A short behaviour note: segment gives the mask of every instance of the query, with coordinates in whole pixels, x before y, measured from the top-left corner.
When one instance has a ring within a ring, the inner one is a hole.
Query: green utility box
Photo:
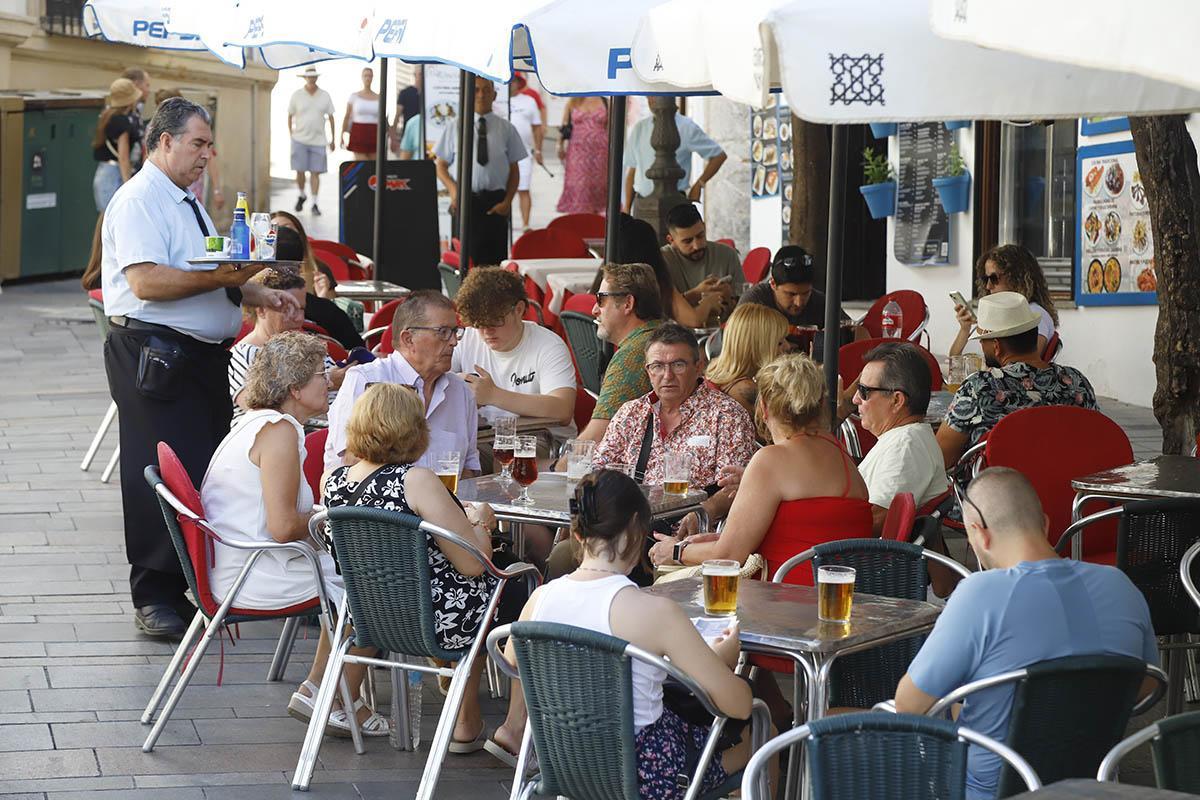
[[[96,164],[92,155],[91,141],[106,98],[102,92],[0,92],[0,281],[83,271],[88,261],[97,215],[92,187]]]

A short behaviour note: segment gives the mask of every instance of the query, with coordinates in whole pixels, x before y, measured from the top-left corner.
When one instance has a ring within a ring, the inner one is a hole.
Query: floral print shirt
[[[967,377],[960,386],[947,411],[946,422],[953,430],[969,435],[969,445],[975,445],[1004,416],[1015,411],[1036,406],[1067,405],[1096,409],[1096,400],[1093,388],[1085,376],[1075,368],[1051,363],[1041,370],[1025,362],[1015,362],[1002,367],[986,368]]]
[[[736,400],[701,381],[695,391],[681,404],[681,423],[668,434],[662,429],[658,397],[652,392],[624,404],[612,419],[594,455],[593,466],[598,469],[613,463],[636,465],[649,418],[653,417],[653,437],[644,483],[651,486],[662,481],[665,463],[664,455],[668,452],[690,449],[695,453],[691,473],[691,486],[695,491],[715,484],[721,468],[730,465],[745,466],[753,453],[755,437],[754,425],[748,413]]]
[[[617,348],[603,376],[600,394],[591,418],[611,420],[623,404],[649,392],[651,388],[645,368],[645,352],[649,338],[655,329],[661,324],[661,320],[651,320],[644,323],[629,334]]]

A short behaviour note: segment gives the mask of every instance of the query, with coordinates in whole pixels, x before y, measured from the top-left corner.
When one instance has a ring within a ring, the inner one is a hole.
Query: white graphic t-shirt
[[[474,372],[477,364],[489,373],[498,388],[521,393],[543,395],[562,388],[576,389],[575,373],[568,349],[562,339],[549,330],[529,321],[523,321],[524,332],[518,346],[507,352],[497,352],[488,347],[476,329],[468,327],[453,353],[452,371],[458,373]]]

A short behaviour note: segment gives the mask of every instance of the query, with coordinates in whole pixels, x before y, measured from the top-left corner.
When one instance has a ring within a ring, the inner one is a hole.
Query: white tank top
[[[365,98],[357,94],[353,94],[350,99],[351,107],[351,123],[362,123],[374,125],[378,123],[379,119],[378,101],[373,99]]]
[[[591,581],[575,580],[565,576],[545,584],[532,614],[532,620],[572,625],[612,636],[610,610],[613,599],[623,588],[636,586],[626,575],[615,575]],[[662,713],[662,685],[667,672],[637,660],[632,662],[632,685],[635,734],[659,719]]]

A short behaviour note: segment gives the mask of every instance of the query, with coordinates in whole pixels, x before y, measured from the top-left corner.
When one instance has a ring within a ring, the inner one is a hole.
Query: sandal
[[[390,723],[388,719],[373,710],[371,715],[359,725],[363,737],[379,737],[388,736],[390,732]],[[344,709],[337,709],[330,714],[326,731],[332,735],[344,738],[352,738],[348,717]],[[355,713],[366,705],[361,698],[355,701],[354,708]]]
[[[517,765],[518,756],[490,736],[482,748],[514,771]],[[526,761],[525,777],[529,777],[538,772],[538,764],[536,752],[532,748]]]
[[[437,675],[438,690],[443,697],[448,697],[451,678],[441,675]],[[452,667],[454,662],[447,661],[429,656],[428,661],[430,665],[439,668]]]
[[[487,740],[485,732],[486,728],[486,724],[481,724],[480,732],[472,741],[463,741],[452,739],[448,747],[448,752],[460,755],[474,753],[479,751],[485,749]]]
[[[305,723],[310,722],[314,711],[316,696],[319,690],[317,686],[307,679],[302,683],[300,688],[307,688],[310,694],[305,696],[299,689],[291,696],[287,707],[288,715]]]

